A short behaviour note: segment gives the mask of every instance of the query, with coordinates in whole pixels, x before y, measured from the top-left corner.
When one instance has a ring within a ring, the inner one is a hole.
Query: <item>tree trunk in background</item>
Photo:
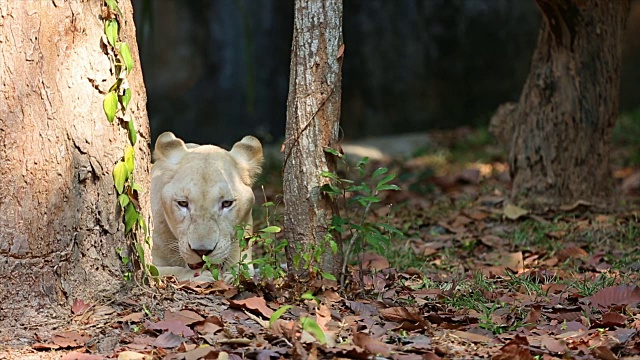
[[[629,10],[629,0],[611,1],[589,0],[536,0],[545,19],[532,60],[531,70],[517,105],[503,106],[492,119],[492,128],[509,146],[510,169],[513,181],[511,197],[513,201],[532,208],[556,207],[573,204],[580,200],[603,206],[612,194],[612,182],[609,164],[611,135],[618,113],[618,106],[622,39]]]
[[[293,40],[291,58],[289,92],[287,107],[286,140],[284,146],[285,157],[283,186],[285,209],[284,224],[285,236],[289,243],[287,250],[287,261],[290,271],[303,276],[306,270],[301,262],[298,268],[294,267],[294,258],[308,252],[316,246],[325,246],[325,254],[320,265],[323,271],[337,274],[341,265],[341,255],[333,255],[324,240],[333,217],[332,201],[319,190],[329,179],[320,176],[322,171],[333,171],[335,167],[335,158],[322,149],[336,146],[339,127],[341,92],[342,0],[296,0]]]
[[[76,298],[99,304],[122,287],[123,269],[115,248],[127,248],[122,217],[112,176],[113,165],[121,159],[128,141],[127,132],[121,125],[108,123],[103,108],[103,98],[115,79],[101,40],[104,30],[101,14],[103,1],[55,1],[0,1],[0,305],[0,340],[2,331],[8,331],[11,339],[17,339],[24,323],[48,323],[63,306],[67,317],[71,313],[68,307]],[[149,131],[146,107],[146,96],[139,60],[130,0],[119,0],[124,16],[121,20],[120,38],[129,44],[135,65],[127,78],[133,95],[127,111],[138,131],[134,175],[144,189],[149,189]],[[147,193],[140,197],[141,212],[146,216],[150,213]]]

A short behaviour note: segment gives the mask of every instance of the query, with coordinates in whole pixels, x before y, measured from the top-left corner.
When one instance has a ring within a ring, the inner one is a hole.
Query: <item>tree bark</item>
[[[109,123],[102,108],[105,94],[116,80],[103,41],[102,1],[55,1],[0,1],[0,305],[0,332],[7,329],[16,339],[23,325],[48,320],[66,307],[65,317],[70,314],[68,306],[76,299],[98,302],[122,288],[123,267],[115,248],[127,248],[123,220],[112,175],[114,164],[121,159],[128,141],[127,130],[115,122]],[[120,0],[119,5],[124,15],[120,22],[120,39],[129,43],[135,66],[127,79],[133,95],[126,112],[138,130],[138,139],[135,149],[135,178],[145,190],[149,190],[149,128],[146,107],[146,94],[141,73],[130,0]],[[148,197],[144,192],[138,201],[143,216],[150,215]]]
[[[555,208],[583,201],[599,205],[607,205],[612,194],[612,183],[609,163],[611,135],[618,113],[622,38],[629,9],[629,0],[610,1],[590,0],[536,0],[544,19],[528,78],[517,105],[502,107],[490,124],[499,137],[508,140],[510,169],[513,182],[511,200],[532,208]]]
[[[324,238],[328,234],[334,212],[331,199],[321,193],[320,188],[330,180],[320,175],[322,171],[334,171],[336,163],[334,156],[323,151],[324,147],[336,147],[339,127],[341,92],[342,31],[342,14],[343,8],[341,0],[295,0],[294,31],[291,58],[289,92],[287,107],[286,140],[284,146],[285,157],[283,186],[285,209],[284,224],[285,236],[289,243],[287,250],[287,261],[290,271],[303,276],[306,270],[301,261],[298,267],[294,267],[294,258],[323,245],[324,254],[318,266],[324,271],[337,275],[342,261],[340,254],[334,256]]]

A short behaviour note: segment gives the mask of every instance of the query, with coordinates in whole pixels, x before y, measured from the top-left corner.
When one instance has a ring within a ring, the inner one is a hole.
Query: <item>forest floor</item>
[[[239,287],[221,283],[178,283],[170,280],[158,287],[132,286],[120,297],[96,303],[78,299],[68,313],[67,321],[30,328],[33,337],[19,342],[0,339],[0,350],[0,359],[103,359],[201,359],[274,359],[285,358],[318,359],[346,358],[369,359],[465,359],[482,358],[505,359],[640,359],[640,287],[640,227],[638,206],[640,190],[640,126],[627,128],[616,131],[616,147],[612,156],[621,206],[604,210],[597,204],[578,203],[567,207],[564,212],[528,213],[523,209],[504,205],[510,182],[504,154],[483,130],[460,129],[431,134],[432,143],[403,158],[387,158],[367,164],[365,179],[379,166],[387,167],[402,191],[382,191],[365,216],[373,223],[381,221],[402,231],[403,237],[372,231],[372,241],[380,233],[391,243],[377,252],[363,250],[349,267],[344,286],[323,277],[295,286],[282,281],[243,282]],[[281,194],[280,165],[276,162],[265,168],[264,187],[256,196],[277,204]],[[256,229],[282,223],[279,206],[268,216],[259,204],[255,213]],[[356,216],[356,209],[341,216]]]

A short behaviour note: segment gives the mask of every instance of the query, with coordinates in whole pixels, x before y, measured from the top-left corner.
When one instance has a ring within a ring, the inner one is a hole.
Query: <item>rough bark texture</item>
[[[622,38],[629,9],[629,1],[571,0],[535,0],[545,18],[533,57],[531,69],[518,104],[503,106],[492,120],[492,129],[499,139],[507,140],[511,173],[513,181],[512,200],[533,208],[554,207],[573,204],[580,200],[601,205],[607,203],[613,193],[609,163],[611,134],[618,114],[618,108]]]
[[[113,166],[123,155],[128,133],[120,126],[108,122],[103,110],[104,93],[115,81],[101,38],[104,30],[101,14],[102,1],[55,1],[0,1],[0,305],[0,340],[4,329],[16,340],[24,326],[56,317],[56,312],[69,305],[76,299],[98,302],[121,288],[123,275],[121,262],[116,253],[116,247],[126,248],[123,222],[112,177]],[[149,190],[149,133],[145,93],[138,55],[130,0],[119,0],[123,15],[120,37],[130,45],[135,65],[128,79],[133,95],[128,111],[138,130],[139,136],[136,148],[136,181]],[[140,203],[144,216],[150,214],[147,194],[142,194]]]
[[[340,112],[341,86],[342,4],[342,0],[296,0],[295,5],[294,31],[291,58],[289,93],[287,104],[287,115],[283,188],[285,207],[284,225],[286,238],[289,242],[287,253],[289,269],[294,269],[293,257],[323,242],[334,213],[330,199],[322,194],[320,189],[329,179],[320,176],[322,171],[329,171],[335,169],[335,160],[333,156],[324,152],[322,148],[335,146],[338,135]],[[321,265],[324,270],[336,274],[341,264],[341,257],[330,254],[330,249],[327,245],[325,256]],[[302,274],[307,269],[296,269],[298,274]]]

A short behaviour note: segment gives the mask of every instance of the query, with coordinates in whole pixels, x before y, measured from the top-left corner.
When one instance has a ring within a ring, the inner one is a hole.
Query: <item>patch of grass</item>
[[[433,268],[429,264],[432,259],[428,257],[415,253],[412,248],[405,245],[397,244],[392,244],[385,254],[384,254],[392,267],[398,269],[405,269],[414,268],[423,271],[429,268]],[[401,242],[406,244],[406,239]]]
[[[455,292],[452,296],[445,300],[445,303],[457,309],[471,309],[481,313],[486,310],[487,304],[486,292],[493,292],[496,288],[492,280],[488,279],[485,275],[480,272],[474,272],[471,279],[464,279],[459,282],[456,287]]]
[[[576,289],[581,296],[585,297],[590,296],[599,291],[607,287],[615,285],[619,277],[609,275],[604,273],[598,275],[595,279],[590,278],[587,276],[580,276],[578,275],[569,277],[565,280],[559,282],[570,286]]]
[[[530,295],[547,296],[547,291],[544,290],[540,282],[536,281],[529,276],[518,276],[514,274],[509,272],[508,274],[509,278],[506,285],[511,290],[515,292]],[[555,275],[552,279],[548,279],[543,283],[548,283],[555,282],[559,279]]]
[[[443,301],[448,305],[459,310],[471,310],[477,313],[478,326],[483,329],[488,330],[497,335],[506,332],[514,330],[524,325],[521,319],[525,316],[524,312],[509,308],[507,304],[497,300],[492,301],[487,299],[487,294],[497,291],[499,288],[494,280],[489,279],[480,272],[475,272],[472,278],[464,280],[457,285],[455,294]],[[517,319],[512,319],[506,323],[501,320],[501,314],[508,314],[517,313]]]
[[[510,239],[513,246],[522,250],[533,250],[542,249],[549,253],[553,253],[562,248],[564,242],[547,235],[553,232],[566,231],[567,225],[563,223],[543,223],[533,220],[526,220],[518,225],[511,236]]]

